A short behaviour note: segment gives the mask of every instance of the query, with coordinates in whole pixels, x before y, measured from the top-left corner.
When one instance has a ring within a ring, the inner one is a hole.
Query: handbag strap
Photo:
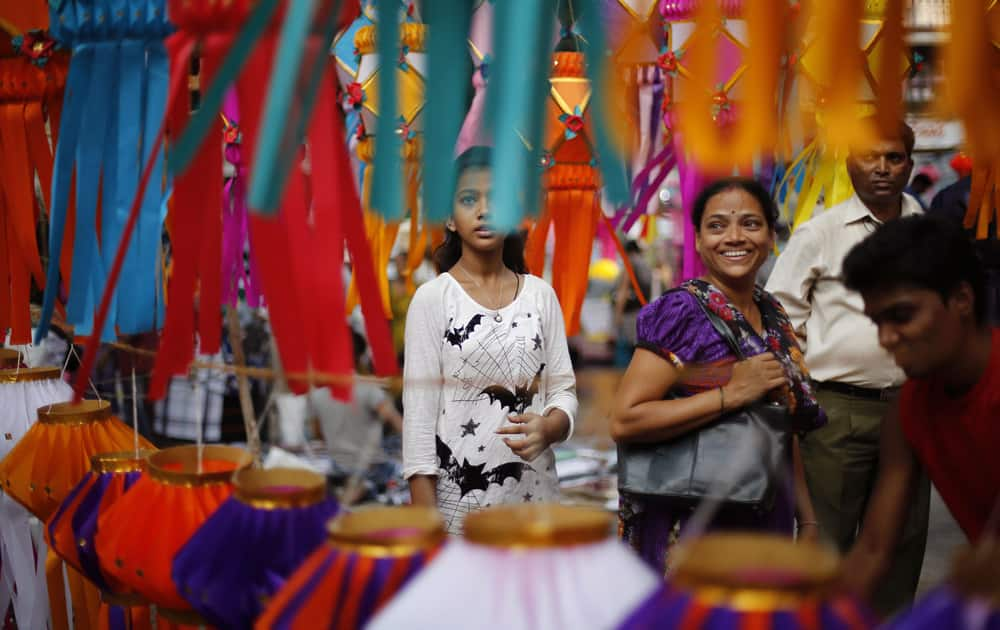
[[[746,358],[731,327],[718,315],[705,306],[700,298],[695,295],[695,301],[720,336],[727,344],[736,356],[738,360],[743,360]],[[678,289],[682,291],[687,289]]]

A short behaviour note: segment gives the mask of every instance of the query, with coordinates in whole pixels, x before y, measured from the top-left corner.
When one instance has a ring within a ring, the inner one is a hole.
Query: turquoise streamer
[[[590,108],[603,183],[607,197],[617,208],[629,202],[629,189],[627,173],[624,159],[611,136],[609,122],[611,114],[608,110],[605,98],[609,88],[606,76],[610,52],[605,43],[605,35],[601,17],[601,2],[597,0],[573,0],[580,2],[580,21],[586,37],[584,47],[593,95],[590,102]]]
[[[430,35],[427,39],[428,71],[426,86],[426,95],[423,161],[423,206],[427,219],[439,222],[447,219],[452,209],[451,197],[455,184],[455,175],[453,155],[457,138],[461,127],[470,85],[471,62],[467,55],[460,55],[461,61],[455,59],[457,51],[464,49],[469,30],[473,5],[470,0],[426,0],[424,7]]]
[[[394,220],[402,218],[402,139],[398,129],[399,110],[397,76],[397,59],[400,52],[398,12],[399,8],[398,0],[376,0],[378,16],[376,27],[377,50],[379,57],[379,73],[377,80],[379,98],[375,142],[375,152],[372,177],[371,207],[387,219]]]
[[[302,44],[308,39],[316,7],[314,0],[294,0],[289,6],[281,33],[262,121],[260,139],[250,181],[249,203],[252,210],[264,215],[273,215],[278,211],[288,173],[294,162],[305,132],[325,65],[329,60],[327,52],[332,43],[336,27],[335,18],[339,13],[340,2],[333,2],[332,18],[325,25],[318,53],[307,63],[303,63],[307,47]]]
[[[495,141],[492,204],[493,222],[499,230],[508,231],[516,229],[527,208],[534,208],[538,198],[540,172],[536,166],[540,157],[545,110],[545,102],[549,64],[542,61],[549,58],[551,37],[555,16],[555,0],[542,0],[538,2],[498,2],[495,6],[494,38],[496,54],[487,104],[487,119],[493,123]]]
[[[110,269],[113,263],[135,189],[139,183],[141,151],[145,48],[140,40],[123,40],[120,47],[121,62],[117,98],[117,124],[112,124],[112,129],[118,128],[117,142],[109,147],[108,158],[114,153],[121,158],[116,160],[117,169],[116,178],[118,185],[115,189],[113,198],[108,194],[112,191],[105,187],[103,199],[102,262],[104,270]],[[138,317],[134,286],[148,279],[141,278],[136,274],[123,274],[113,297],[109,312],[118,316],[120,324],[135,333],[134,324]],[[138,254],[134,235],[126,254],[125,269],[136,269]],[[128,297],[118,300],[119,292]],[[105,164],[105,172],[110,171],[110,166]]]
[[[105,275],[96,240],[90,237],[95,231],[99,190],[103,188],[105,205],[110,207],[113,199],[111,181],[102,181],[103,150],[109,138],[113,109],[117,108],[116,101],[108,102],[108,94],[114,94],[114,79],[117,73],[117,45],[113,43],[82,44],[79,48],[94,48],[93,74],[90,78],[88,94],[82,117],[85,122],[80,133],[76,158],[77,184],[76,207],[76,237],[73,250],[73,276],[67,308],[67,319],[80,335],[91,335],[94,312],[103,289]],[[108,179],[113,178],[109,171]]]
[[[170,152],[168,163],[171,174],[183,173],[196,154],[204,138],[218,123],[218,113],[221,109],[226,92],[241,72],[253,48],[265,32],[278,5],[280,0],[260,0],[253,9],[230,49],[224,58],[210,86],[202,94],[199,110],[191,115],[188,123]]]

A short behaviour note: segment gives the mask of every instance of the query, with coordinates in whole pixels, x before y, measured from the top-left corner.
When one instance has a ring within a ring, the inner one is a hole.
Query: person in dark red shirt
[[[960,526],[973,543],[1000,519],[1000,329],[987,325],[984,272],[971,244],[958,225],[934,217],[916,216],[889,222],[851,250],[843,264],[845,286],[862,294],[866,314],[878,325],[879,343],[889,352],[908,378],[882,426],[878,480],[858,540],[844,562],[844,586],[862,595],[868,595],[891,560],[891,551],[901,526],[919,465],[924,467]]]

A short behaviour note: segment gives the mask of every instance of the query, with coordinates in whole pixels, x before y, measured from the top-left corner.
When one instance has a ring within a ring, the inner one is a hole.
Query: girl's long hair
[[[438,273],[443,273],[450,270],[458,261],[462,254],[462,242],[457,233],[446,228],[444,242],[436,248],[433,254],[433,260]],[[505,265],[514,272],[521,274],[529,273],[524,256],[524,248],[525,244],[524,235],[519,232],[513,232],[504,237],[502,258]],[[492,157],[490,148],[482,146],[472,146],[462,153],[455,161],[456,181],[467,170],[473,168],[492,168]]]

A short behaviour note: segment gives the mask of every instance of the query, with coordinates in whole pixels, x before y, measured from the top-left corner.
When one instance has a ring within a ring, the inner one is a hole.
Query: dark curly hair
[[[974,293],[976,322],[981,325],[986,319],[985,276],[982,265],[966,233],[955,223],[936,217],[917,215],[898,219],[886,223],[849,252],[843,263],[843,280],[848,289],[860,292],[887,291],[907,285],[935,291],[946,301],[963,282],[970,285]]]
[[[769,228],[773,231],[776,227],[778,216],[778,208],[766,188],[754,179],[735,177],[718,179],[706,186],[696,198],[692,211],[691,220],[696,231],[700,230],[701,223],[707,204],[711,198],[721,193],[734,189],[739,189],[748,193],[757,201],[761,208]]]
[[[444,242],[436,248],[433,254],[433,260],[438,273],[443,273],[451,269],[458,261],[462,254],[462,243],[458,234],[451,230],[446,229]],[[503,261],[506,266],[516,273],[523,274],[529,273],[524,256],[525,238],[520,232],[513,232],[506,236],[503,243]],[[466,170],[474,168],[492,168],[492,152],[490,148],[482,146],[472,146],[465,151],[455,159],[456,182]]]

